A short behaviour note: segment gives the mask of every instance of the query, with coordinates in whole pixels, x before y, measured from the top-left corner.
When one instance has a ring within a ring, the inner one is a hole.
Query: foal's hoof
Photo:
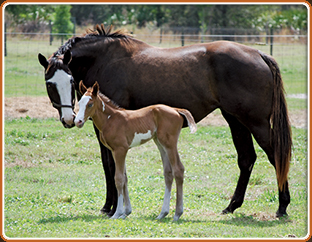
[[[109,219],[125,219],[126,217],[126,215],[124,214],[115,214]]]
[[[160,215],[155,219],[159,220],[162,219],[167,216],[169,212],[161,212]]]

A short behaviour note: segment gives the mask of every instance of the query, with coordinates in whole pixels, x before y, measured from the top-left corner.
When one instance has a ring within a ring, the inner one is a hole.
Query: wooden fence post
[[[271,26],[270,31],[270,55],[273,56],[273,29]]]
[[[50,35],[49,38],[50,36],[49,40],[51,46],[53,41],[52,28],[52,23],[50,19],[49,22]]]
[[[184,27],[182,27],[181,41],[182,46],[184,46]]]

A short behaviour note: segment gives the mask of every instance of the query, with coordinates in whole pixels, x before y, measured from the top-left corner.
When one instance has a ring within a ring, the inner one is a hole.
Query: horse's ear
[[[97,96],[97,95],[99,91],[99,86],[97,81],[96,81],[93,86],[92,94],[93,96]]]
[[[69,50],[67,50],[64,55],[63,62],[64,65],[68,65],[70,62],[72,58],[71,51]]]
[[[45,59],[45,55],[44,57],[40,52],[38,55],[39,64],[40,63],[46,70],[47,68],[49,63],[48,62],[46,58]]]
[[[82,79],[79,84],[79,89],[81,94],[83,95],[87,90],[87,89],[83,83]]]

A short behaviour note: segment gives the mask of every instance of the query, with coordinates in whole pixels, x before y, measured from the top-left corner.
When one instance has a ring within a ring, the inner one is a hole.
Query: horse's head
[[[59,113],[61,122],[62,122],[65,128],[70,128],[75,126],[74,122],[75,116],[74,110],[75,96],[75,89],[74,80],[70,70],[68,66],[71,60],[71,54],[69,50],[62,56],[55,56],[51,57],[47,60],[42,54],[38,53],[38,58],[40,63],[45,69],[45,78],[48,95],[52,103],[53,107],[57,109]]]
[[[79,128],[83,127],[84,123],[90,118],[88,117],[92,117],[95,112],[96,108],[96,99],[98,98],[99,88],[98,84],[96,81],[92,88],[87,89],[84,85],[82,81],[80,81],[79,85],[79,89],[81,93],[85,93],[82,97],[79,102],[79,111],[75,119],[75,125]],[[103,109],[104,111],[104,107],[103,105]]]

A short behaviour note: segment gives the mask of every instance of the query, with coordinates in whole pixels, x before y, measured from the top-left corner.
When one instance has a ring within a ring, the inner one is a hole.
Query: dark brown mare
[[[112,151],[116,168],[115,175],[115,184],[117,189],[118,195],[117,209],[112,218],[124,218],[131,213],[131,205],[127,185],[128,181],[126,173],[126,156],[129,149],[142,144],[153,139],[160,152],[162,160],[166,187],[162,209],[160,214],[157,218],[162,220],[169,212],[170,198],[173,179],[175,177],[176,185],[176,209],[173,221],[177,221],[183,213],[183,191],[184,167],[180,160],[177,147],[179,135],[185,120],[193,134],[196,130],[196,124],[190,112],[184,109],[170,107],[165,105],[153,105],[136,110],[126,110],[121,108],[104,95],[99,92],[99,87],[97,81],[92,88],[87,89],[81,81],[79,86],[81,93],[85,93],[79,101],[79,111],[75,119],[75,125],[79,128],[83,127],[84,123],[91,117],[94,124],[100,132],[100,138],[103,145]]]
[[[60,113],[60,117],[65,127],[74,127],[74,114],[71,107],[73,100],[72,90],[78,90],[78,83],[71,85],[71,76],[76,80],[84,80],[84,84],[89,88],[99,79],[100,91],[126,109],[137,109],[154,104],[162,103],[174,107],[184,108],[190,111],[197,122],[219,107],[230,128],[234,144],[238,154],[238,163],[240,170],[240,174],[236,189],[228,207],[224,209],[223,213],[232,212],[242,205],[247,186],[256,158],[252,136],[266,153],[270,162],[276,170],[279,194],[279,205],[276,215],[280,216],[287,215],[286,210],[290,200],[287,177],[290,163],[292,142],[290,126],[281,75],[277,64],[273,58],[255,49],[232,42],[223,41],[173,48],[161,48],[153,47],[126,34],[121,31],[111,32],[111,28],[106,32],[103,25],[83,36],[71,38],[52,55],[48,60],[39,53],[38,57],[40,62],[45,69],[45,77],[50,98]],[[115,170],[112,154],[99,141],[101,148],[102,160],[105,172],[107,187],[106,203],[101,211],[108,212],[112,215],[115,211],[117,203],[117,194],[113,179]],[[95,128],[97,135],[99,131]]]

